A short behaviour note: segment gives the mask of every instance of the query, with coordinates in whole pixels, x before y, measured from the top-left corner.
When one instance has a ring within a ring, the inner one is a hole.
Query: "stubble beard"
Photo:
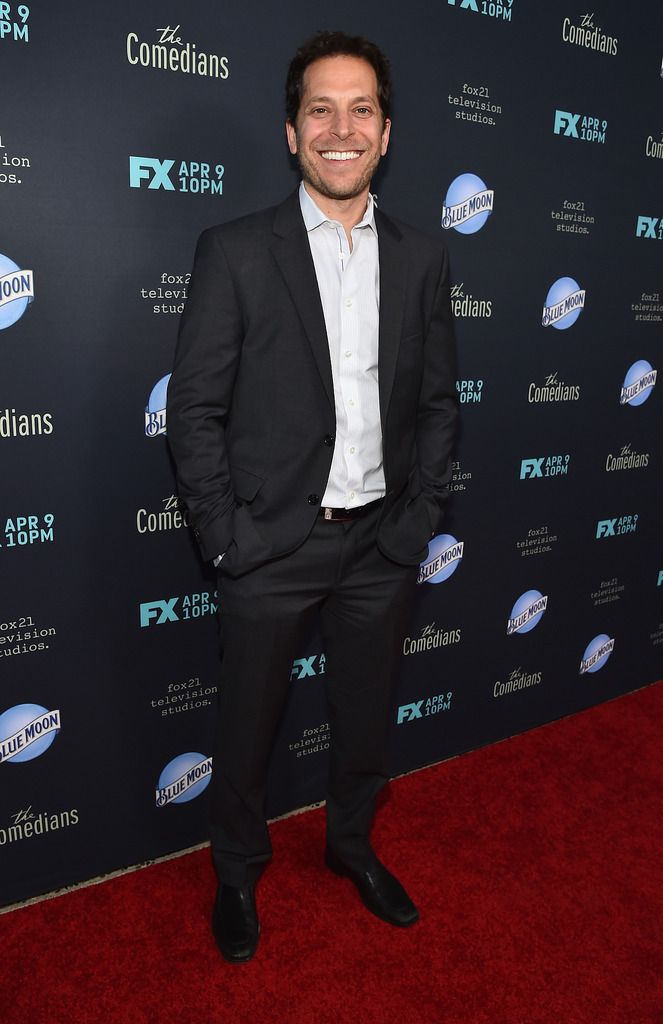
[[[302,178],[308,183],[320,194],[329,199],[336,200],[348,200],[356,198],[369,187],[375,170],[379,162],[380,156],[376,154],[359,178],[352,182],[334,187],[323,179],[317,169],[303,152],[299,151],[297,156]]]

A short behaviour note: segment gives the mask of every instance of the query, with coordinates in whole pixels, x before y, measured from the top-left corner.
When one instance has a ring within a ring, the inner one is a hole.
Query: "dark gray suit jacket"
[[[332,461],[335,427],[333,384],[326,330],[315,270],[296,192],[281,205],[205,231],[199,239],[186,307],[182,317],[173,374],[168,387],[167,432],[177,469],[180,496],[186,504],[205,559],[226,551],[222,570],[234,576],[298,547],[307,537],[318,514]],[[438,529],[451,475],[450,459],[457,414],[455,354],[446,251],[427,236],[376,211],[380,261],[379,386],[386,494],[378,532],[378,545],[384,554],[398,563],[415,565],[425,556],[427,542]]]

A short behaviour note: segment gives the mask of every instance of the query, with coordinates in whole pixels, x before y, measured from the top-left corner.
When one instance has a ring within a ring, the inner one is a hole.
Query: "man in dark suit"
[[[420,562],[438,528],[447,495],[456,413],[454,348],[446,254],[440,245],[378,211],[369,190],[372,175],[389,142],[389,64],[376,46],[361,38],[323,31],[299,49],[290,66],[286,86],[288,146],[299,162],[303,180],[298,191],[279,206],[206,231],[199,240],[168,396],[168,432],[179,483],[204,556],[218,566],[223,654],[219,719],[210,789],[212,848],[219,884],[212,922],[217,944],[228,961],[244,962],[256,952],[259,930],[254,887],[271,853],[264,808],[267,764],[299,640],[314,614],[320,617],[327,661],[326,686],[332,742],[327,799],[327,867],[352,881],[369,911],[393,925],[413,925],[419,913],[402,886],[377,858],[368,840],[376,796],[388,777],[385,751],[392,681]]]

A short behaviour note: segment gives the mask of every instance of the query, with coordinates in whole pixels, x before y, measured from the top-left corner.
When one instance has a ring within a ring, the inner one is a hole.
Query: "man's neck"
[[[329,219],[337,221],[343,226],[351,250],[352,248],[352,240],[351,233],[353,227],[360,223],[366,213],[369,191],[368,187],[360,194],[350,199],[334,199],[317,192],[306,180],[303,187],[319,208]]]

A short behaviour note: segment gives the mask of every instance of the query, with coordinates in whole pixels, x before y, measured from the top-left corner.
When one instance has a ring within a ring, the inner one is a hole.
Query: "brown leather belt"
[[[381,498],[364,505],[348,509],[327,507],[324,506],[320,508],[319,514],[325,521],[336,522],[347,522],[361,517],[370,511],[379,507],[383,502],[385,498]]]

